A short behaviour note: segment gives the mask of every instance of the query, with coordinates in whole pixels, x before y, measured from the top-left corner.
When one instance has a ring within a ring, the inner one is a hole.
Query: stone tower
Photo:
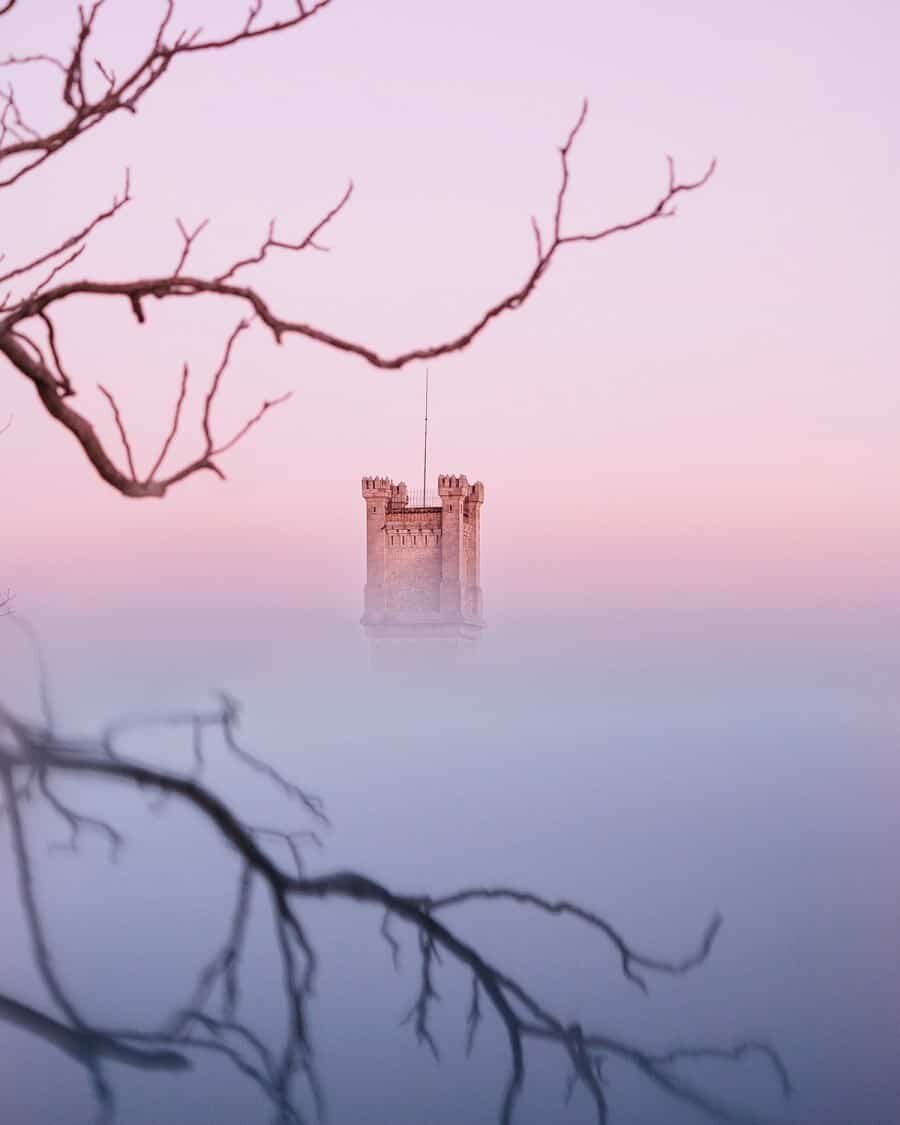
[[[437,495],[410,496],[406,484],[381,477],[362,478],[362,494],[366,507],[367,570],[362,623],[373,642],[389,642],[391,638],[443,637],[448,647],[469,646],[484,626],[480,580],[480,516],[485,490],[480,481],[470,486],[465,476],[440,475]]]

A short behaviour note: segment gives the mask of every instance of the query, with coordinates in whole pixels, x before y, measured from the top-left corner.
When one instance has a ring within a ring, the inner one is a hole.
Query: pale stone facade
[[[383,477],[363,477],[361,490],[366,506],[367,571],[362,622],[371,639],[430,637],[472,641],[484,625],[480,573],[480,514],[485,492],[481,482],[470,485],[465,476],[439,475],[437,504],[424,497],[411,503],[406,484]]]

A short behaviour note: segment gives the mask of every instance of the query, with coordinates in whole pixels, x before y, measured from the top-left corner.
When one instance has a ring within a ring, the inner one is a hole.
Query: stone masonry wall
[[[474,571],[475,539],[474,529],[471,521],[467,519],[464,524],[463,535],[464,557],[464,581],[468,580],[464,588],[464,613],[473,614],[477,613],[477,608],[473,603],[472,592],[468,585],[469,577]]]
[[[390,613],[411,614],[438,612],[440,608],[441,558],[440,533],[440,512],[419,515],[415,518],[404,514],[388,515],[385,527],[385,609]]]

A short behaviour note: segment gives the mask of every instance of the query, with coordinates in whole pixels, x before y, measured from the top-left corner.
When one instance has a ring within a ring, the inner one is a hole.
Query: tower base
[[[414,677],[421,674],[431,676],[437,671],[472,666],[476,660],[483,623],[461,620],[453,622],[441,621],[414,623],[368,623],[363,619],[364,630],[368,638],[373,669]]]

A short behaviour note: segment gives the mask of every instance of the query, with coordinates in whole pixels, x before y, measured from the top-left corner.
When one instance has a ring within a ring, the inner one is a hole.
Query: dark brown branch
[[[100,477],[127,497],[163,497],[168,489],[197,473],[207,471],[224,476],[215,458],[232,448],[273,407],[287,400],[287,394],[264,402],[257,413],[229,440],[217,446],[212,437],[209,417],[235,340],[249,322],[241,320],[229,339],[223,360],[213,377],[203,411],[204,450],[201,455],[161,481],[155,477],[161,463],[158,458],[153,471],[144,481],[120,472],[102,446],[88,420],[60,399],[73,392],[69,381],[62,385],[56,377],[22,355],[12,334],[19,324],[33,317],[45,317],[52,306],[77,295],[126,299],[139,322],[144,324],[143,300],[210,296],[240,301],[269,331],[277,343],[293,334],[358,358],[381,370],[397,370],[417,361],[431,360],[464,350],[498,318],[521,307],[528,300],[558,253],[569,245],[602,241],[672,215],[675,197],[702,188],[714,172],[715,160],[697,180],[679,181],[669,160],[666,188],[653,205],[633,218],[593,231],[564,233],[564,210],[570,179],[569,165],[572,148],[586,120],[587,102],[561,148],[561,177],[553,208],[552,238],[545,242],[536,220],[531,220],[537,256],[522,283],[491,305],[464,331],[441,342],[394,353],[382,353],[368,346],[307,323],[278,315],[256,289],[233,280],[240,269],[263,261],[271,248],[298,251],[317,244],[314,237],[342,210],[350,195],[350,187],[299,243],[287,243],[275,238],[273,226],[256,254],[237,260],[231,267],[210,278],[185,276],[180,272],[201,226],[191,233],[182,227],[182,254],[174,274],[121,282],[76,281],[40,289],[7,311],[0,321],[0,351],[34,384],[47,411],[73,434]],[[166,453],[174,439],[181,408],[176,406],[176,416],[164,447]]]
[[[126,457],[128,472],[124,474],[111,458],[91,423],[68,402],[75,391],[71,382],[61,369],[55,337],[51,338],[51,348],[58,371],[51,368],[37,343],[20,331],[8,326],[0,329],[0,349],[33,384],[45,409],[75,437],[90,462],[101,477],[125,497],[163,497],[171,486],[201,471],[211,471],[220,477],[224,476],[215,459],[229,451],[255,427],[269,410],[288,400],[290,393],[265,401],[254,415],[228,439],[218,442],[214,437],[211,425],[211,411],[221,383],[224,368],[220,363],[205,401],[203,419],[204,447],[199,455],[165,478],[157,479],[156,475],[177,433],[183,399],[180,391],[170,429],[150,475],[143,480],[138,477],[134,454],[119,406],[111,392],[100,384],[99,389],[109,404]],[[223,363],[227,364],[234,340],[242,329],[233,332]],[[48,315],[43,309],[36,313],[46,326]],[[182,390],[186,390],[183,372]]]
[[[211,431],[211,411],[225,371],[228,365],[235,342],[241,333],[250,327],[249,321],[241,320],[232,331],[227,341],[222,358],[212,377],[210,388],[205,398],[202,419],[202,428],[205,440],[205,453],[207,457],[211,454],[215,444]]]
[[[667,209],[672,200],[680,194],[697,190],[707,183],[716,168],[713,160],[701,177],[690,182],[669,181],[665,191],[652,206],[635,217],[597,230],[565,235],[556,224],[561,223],[568,184],[567,169],[557,195],[555,207],[555,234],[521,284],[498,300],[464,331],[437,344],[416,347],[393,354],[383,354],[365,345],[305,323],[278,316],[255,289],[214,278],[171,276],[127,282],[75,282],[62,285],[38,295],[0,321],[0,338],[5,328],[40,312],[51,304],[76,295],[116,296],[131,299],[152,296],[158,299],[190,297],[207,294],[235,298],[249,305],[257,317],[279,342],[287,335],[299,335],[339,351],[355,355],[378,368],[388,370],[400,369],[415,361],[430,360],[465,349],[498,317],[521,306],[532,293],[556,255],[563,247],[582,242],[596,242],[639,228],[669,215]],[[564,148],[566,163],[572,142],[585,119],[583,111]]]
[[[32,382],[44,408],[75,437],[87,458],[104,481],[125,496],[163,496],[165,487],[158,487],[155,492],[150,486],[140,484],[121,472],[108,454],[90,422],[70,406],[67,400],[72,392],[61,389],[57,379],[45,363],[31,356],[16,333],[7,333],[0,336],[0,348],[21,372]]]
[[[189,376],[189,365],[184,362],[178,397],[175,406],[171,428],[163,443],[161,450],[148,475],[147,480],[152,482],[162,465],[177,434],[180,422],[182,409],[187,392]]]
[[[182,238],[183,243],[181,253],[173,273],[173,277],[178,277],[188,258],[194,243],[197,238],[209,224],[209,217],[199,223],[192,231],[188,231],[180,219],[176,219],[176,225]]]
[[[44,279],[37,284],[32,291],[32,296],[41,292],[48,287],[53,280],[63,271],[83,254],[86,248],[85,243],[78,246],[66,257],[59,262],[55,263]]]
[[[46,366],[46,360],[42,349],[38,343],[24,332],[20,330],[12,333],[16,341],[24,345],[39,364]]]
[[[351,181],[340,200],[315,224],[299,242],[289,243],[275,238],[275,220],[271,221],[266,238],[255,255],[238,260],[215,280],[222,282],[228,281],[241,269],[251,265],[263,263],[269,249],[281,249],[294,252],[298,252],[308,248],[313,248],[320,251],[327,251],[327,247],[322,246],[315,241],[317,236],[339,213],[350,199],[354,187]]]
[[[68,62],[43,54],[8,57],[4,65],[19,65],[38,61],[52,63],[63,75],[61,99],[67,118],[60,127],[6,143],[0,142],[0,163],[11,161],[13,170],[0,181],[0,188],[13,184],[38,168],[59,151],[122,110],[135,113],[144,97],[168,71],[173,61],[180,56],[198,52],[225,50],[262,37],[288,32],[309,20],[330,4],[332,0],[320,0],[309,7],[299,6],[296,15],[262,24],[256,22],[262,6],[255,0],[243,24],[234,33],[204,39],[199,31],[182,31],[172,36],[169,30],[175,11],[175,0],[168,0],[151,44],[144,55],[121,79],[116,77],[114,68],[101,65],[97,68],[103,80],[103,87],[95,96],[88,90],[86,61],[88,48],[102,4],[101,0],[88,9],[78,8],[79,21]]]
[[[130,442],[117,404],[113,395],[102,385],[98,383],[98,388],[109,403],[122,444],[125,451],[131,479],[134,483],[137,479],[137,474]]]
[[[293,392],[289,391],[273,399],[264,401],[257,412],[238,430],[232,438],[217,446],[211,452],[211,456],[218,456],[230,450],[257,424],[269,410],[286,402],[293,396]]]
[[[47,331],[49,348],[54,361],[56,378],[63,396],[74,394],[74,388],[63,366],[57,344],[55,327],[51,318],[47,313],[42,313],[41,318]]]
[[[12,136],[16,142],[22,142],[27,138],[36,138],[39,134],[24,119],[12,84],[5,90],[0,90],[0,95],[4,100],[3,110],[0,114],[0,149],[8,134]]]
[[[130,192],[130,170],[126,169],[124,188],[121,196],[114,196],[110,206],[95,216],[79,230],[68,237],[55,247],[28,262],[0,275],[0,284],[32,271],[49,260],[84,242],[98,226],[116,215],[132,198]]]
[[[35,53],[27,55],[10,55],[0,61],[0,66],[7,67],[24,66],[36,63],[46,63],[51,65],[65,76],[67,68],[64,63],[58,58],[45,53]],[[0,16],[4,13],[0,12]]]

